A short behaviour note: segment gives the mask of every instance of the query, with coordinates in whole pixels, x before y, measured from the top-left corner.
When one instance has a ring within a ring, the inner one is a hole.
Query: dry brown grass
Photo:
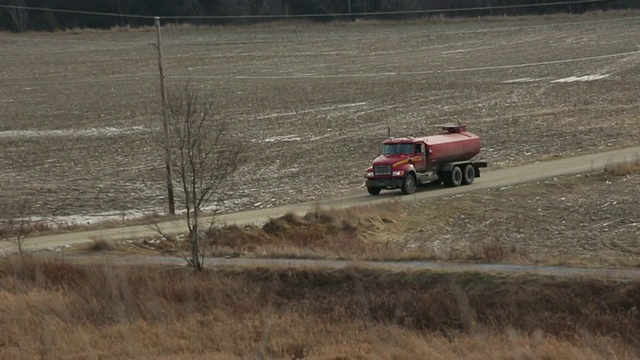
[[[611,163],[606,164],[604,172],[611,175],[618,176],[625,176],[633,174],[640,173],[640,156],[637,156],[635,159],[626,161]]]
[[[115,250],[115,247],[113,243],[109,241],[102,239],[94,239],[94,240],[88,247],[87,245],[87,250],[92,252],[96,252],[111,251]]]
[[[640,315],[637,308],[640,283],[610,283],[592,280],[554,280],[531,277],[504,278],[478,274],[396,273],[351,269],[337,271],[256,269],[247,271],[219,270],[195,274],[189,270],[99,265],[74,265],[59,260],[9,259],[0,265],[0,358],[178,358],[249,359],[272,358],[340,359],[495,358],[632,359],[639,355]]]
[[[43,222],[25,221],[21,230],[21,236],[24,237],[40,235],[50,233],[55,230],[51,225]],[[0,240],[8,240],[16,236],[15,223],[13,226],[7,221],[0,221]],[[18,218],[13,221],[20,221]]]

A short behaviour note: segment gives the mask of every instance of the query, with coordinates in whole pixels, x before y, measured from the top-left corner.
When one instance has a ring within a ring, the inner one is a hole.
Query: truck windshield
[[[413,154],[413,144],[383,144],[382,149],[382,154],[385,155],[392,155],[409,154]]]

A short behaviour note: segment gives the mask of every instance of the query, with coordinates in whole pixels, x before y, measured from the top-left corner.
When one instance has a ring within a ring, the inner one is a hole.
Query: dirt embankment
[[[303,216],[291,214],[272,219],[262,226],[224,226],[205,233],[210,256],[267,257],[381,260],[438,260],[495,263],[561,265],[608,267],[635,267],[640,265],[640,251],[637,240],[640,235],[640,210],[637,205],[640,201],[640,174],[637,162],[607,165],[607,172],[560,177],[539,182],[498,189],[491,189],[413,203],[394,202],[341,209],[316,209]],[[113,243],[113,250],[127,253],[160,254],[177,254],[175,247],[158,237]],[[65,253],[84,252],[84,244]]]

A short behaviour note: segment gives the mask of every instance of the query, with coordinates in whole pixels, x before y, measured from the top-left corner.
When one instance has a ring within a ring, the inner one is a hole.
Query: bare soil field
[[[595,15],[419,23],[368,23],[348,25],[216,28],[176,27],[163,29],[165,62],[170,88],[190,78],[214,100],[218,113],[232,121],[238,141],[247,142],[250,161],[226,189],[230,198],[223,208],[229,211],[292,203],[362,191],[363,171],[376,154],[389,126],[395,136],[438,131],[433,125],[461,120],[483,139],[482,155],[493,167],[510,166],[549,158],[636,144],[640,134],[638,119],[639,44],[640,18],[607,13]],[[163,208],[165,201],[164,171],[161,147],[154,141],[161,129],[159,83],[154,31],[74,31],[55,33],[0,34],[2,70],[0,77],[0,183],[0,202],[30,202],[29,214],[52,219],[100,213],[118,214]]]

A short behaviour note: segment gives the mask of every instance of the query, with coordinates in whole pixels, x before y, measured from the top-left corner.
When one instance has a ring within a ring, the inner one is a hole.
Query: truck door
[[[427,166],[427,157],[425,151],[425,146],[423,143],[419,143],[414,145],[414,155],[413,160],[414,168],[419,172],[425,171]]]

